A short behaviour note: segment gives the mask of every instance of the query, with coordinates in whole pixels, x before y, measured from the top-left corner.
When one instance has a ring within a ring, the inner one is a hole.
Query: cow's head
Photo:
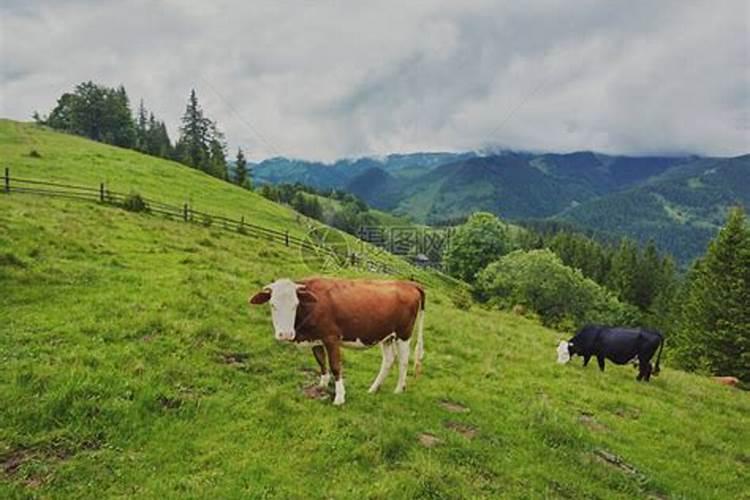
[[[296,314],[300,302],[315,302],[315,296],[302,285],[295,283],[289,279],[283,278],[268,285],[249,299],[250,304],[259,305],[269,302],[271,307],[272,320],[275,332],[276,339],[280,341],[293,341],[296,335],[295,326]]]
[[[564,364],[568,362],[573,354],[575,354],[574,349],[573,343],[568,342],[561,340],[558,346],[557,351],[557,363]]]

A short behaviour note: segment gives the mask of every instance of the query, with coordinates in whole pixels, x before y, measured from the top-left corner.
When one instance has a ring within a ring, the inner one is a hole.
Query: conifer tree
[[[208,170],[210,154],[208,147],[209,143],[210,121],[205,117],[199,104],[195,90],[191,91],[185,111],[181,120],[180,132],[180,136],[177,147],[178,159],[183,163],[194,168]]]
[[[617,294],[619,299],[632,304],[636,303],[635,296],[636,275],[638,264],[638,252],[637,247],[633,241],[628,239],[623,239],[614,254],[612,258],[610,271],[608,279],[609,288]]]
[[[744,381],[750,381],[750,233],[744,211],[740,208],[734,208],[730,212],[725,226],[711,243],[705,256],[699,260],[690,273],[682,299],[683,304],[675,338],[678,361],[685,367],[691,369],[703,369],[716,374],[736,376]]]
[[[236,156],[235,169],[234,182],[238,185],[242,187],[249,187],[247,164],[247,162],[243,152],[241,148],[239,148]]]
[[[635,279],[633,285],[633,304],[639,307],[642,311],[646,311],[652,306],[661,285],[662,277],[663,265],[654,241],[649,241],[641,257],[638,262],[638,267],[635,274]]]
[[[135,125],[136,131],[136,142],[135,147],[138,151],[145,152],[149,151],[148,144],[148,127],[149,123],[148,118],[147,111],[145,107],[143,99],[141,99],[139,104],[138,113]]]

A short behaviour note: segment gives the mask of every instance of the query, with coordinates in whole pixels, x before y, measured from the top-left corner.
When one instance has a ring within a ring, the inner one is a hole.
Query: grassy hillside
[[[378,396],[365,393],[381,362],[377,350],[344,352],[347,404],[337,409],[326,399],[310,399],[303,390],[315,381],[311,354],[273,341],[268,309],[247,307],[247,295],[277,277],[310,275],[294,250],[236,234],[91,203],[0,193],[0,486],[0,498],[44,497],[335,498],[634,498],[748,498],[750,431],[749,395],[667,367],[652,384],[637,384],[631,367],[608,367],[606,372],[555,363],[555,346],[562,335],[521,317],[482,309],[459,310],[452,306],[451,289],[437,280],[428,283],[425,371],[418,381],[410,377],[406,394],[393,395],[394,372]],[[0,124],[0,155],[15,173],[97,183],[102,176],[125,187],[177,201],[192,194],[194,204],[233,214],[236,209],[280,229],[300,230],[290,210],[171,163],[6,121]],[[32,147],[42,155],[41,160],[25,156]]]

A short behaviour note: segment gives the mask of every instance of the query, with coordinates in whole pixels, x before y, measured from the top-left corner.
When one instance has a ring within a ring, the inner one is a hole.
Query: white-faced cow
[[[658,332],[637,328],[607,327],[591,325],[587,325],[580,330],[569,342],[561,341],[557,349],[559,363],[567,363],[573,355],[583,356],[583,367],[587,365],[592,356],[596,356],[600,370],[604,371],[605,359],[621,365],[637,359],[639,370],[637,380],[649,381],[652,374],[658,375],[660,368],[659,364],[664,342],[662,335]],[[652,370],[651,359],[658,349],[659,351],[655,365]]]
[[[380,371],[369,389],[370,394],[376,392],[387,376],[397,355],[399,360],[399,375],[395,392],[400,393],[405,389],[410,350],[410,341],[415,324],[419,323],[414,363],[415,374],[418,375],[423,354],[423,332],[425,292],[419,284],[407,281],[365,280],[318,278],[308,278],[295,282],[288,279],[280,279],[266,286],[248,301],[255,305],[270,303],[273,326],[277,340],[310,347],[320,367],[320,386],[327,386],[331,379],[326,366],[326,357],[335,381],[335,406],[345,403],[345,390],[341,365],[340,347],[366,348],[379,344],[383,353]]]

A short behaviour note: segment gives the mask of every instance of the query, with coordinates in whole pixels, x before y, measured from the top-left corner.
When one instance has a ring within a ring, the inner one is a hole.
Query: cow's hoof
[[[394,391],[395,394],[399,394],[404,392],[405,391],[405,387],[396,387],[396,389]]]
[[[343,397],[341,398],[336,397],[333,402],[333,405],[336,406],[340,406],[344,404],[345,403],[345,399]]]
[[[368,393],[370,394],[374,394],[378,392],[380,387],[378,386],[373,385],[368,389]]]

